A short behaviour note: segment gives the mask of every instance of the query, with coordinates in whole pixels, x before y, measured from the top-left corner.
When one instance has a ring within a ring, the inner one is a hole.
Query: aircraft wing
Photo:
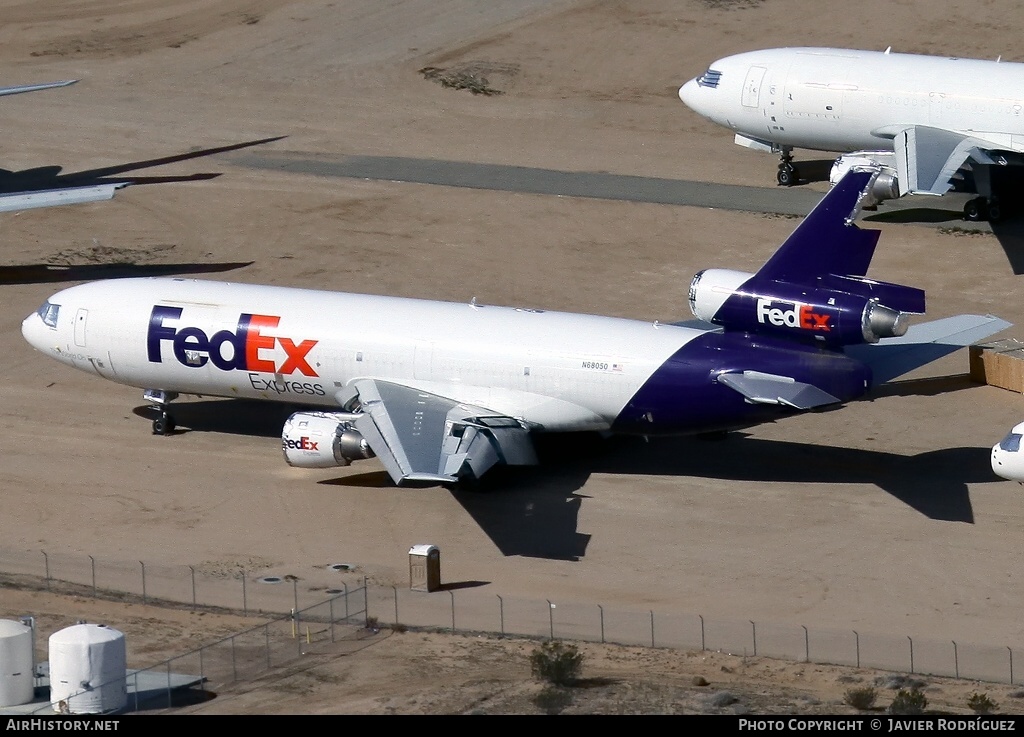
[[[117,190],[127,186],[129,182],[118,182],[72,187],[0,194],[0,212],[20,211],[30,209],[70,204],[75,204],[112,199]]]
[[[356,425],[397,485],[406,482],[453,483],[466,474],[477,478],[500,461],[512,465],[529,465],[537,463],[528,428],[513,418],[499,415],[484,408],[460,403],[446,397],[422,391],[403,384],[382,380],[364,379],[354,383],[363,412]]]
[[[68,86],[78,81],[76,80],[65,80],[58,82],[0,87],[0,96],[10,95]]]
[[[873,372],[876,385],[891,380],[967,346],[980,341],[1011,326],[1011,323],[991,315],[960,315],[911,326],[903,336],[882,339],[878,343],[850,346],[845,349],[846,354],[869,365]]]
[[[906,193],[941,195],[952,189],[954,176],[969,160],[984,164],[997,163],[987,152],[1001,148],[992,142],[945,129],[926,126],[911,126],[899,131],[894,138],[894,147],[898,179]]]

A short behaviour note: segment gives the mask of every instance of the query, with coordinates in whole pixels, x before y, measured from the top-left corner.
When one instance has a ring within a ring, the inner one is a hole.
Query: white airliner
[[[841,152],[830,177],[834,184],[851,166],[872,162],[883,167],[884,174],[876,180],[873,195],[875,202],[908,194],[942,195],[954,187],[981,195],[965,204],[964,215],[967,220],[999,220],[1011,203],[1011,179],[1022,176],[1024,153],[1024,64],[1020,63],[830,48],[777,48],[742,53],[716,60],[704,73],[680,87],[679,99],[699,114],[734,131],[736,144],[781,155],[777,182],[787,186],[798,182],[800,176],[792,157],[794,148]]]
[[[1024,452],[1022,452],[1022,439],[1024,439],[1024,423],[1019,423],[997,444],[992,447],[991,458],[991,464],[993,472],[1000,477],[1017,481],[1024,484]]]
[[[44,354],[99,377],[140,388],[159,411],[152,432],[165,435],[176,425],[168,405],[179,394],[267,399],[311,406],[287,419],[282,436],[284,458],[295,467],[328,468],[377,455],[396,484],[473,482],[496,463],[535,464],[531,432],[606,431],[645,435],[701,432],[741,427],[862,397],[872,387],[1008,327],[999,317],[963,315],[909,327],[908,314],[925,312],[923,291],[865,278],[880,232],[858,228],[852,221],[878,172],[854,170],[836,185],[756,274],[720,269],[702,270],[691,282],[688,299],[699,326],[466,303],[453,303],[175,278],[141,278],[91,282],[59,291],[23,322],[23,337]]]

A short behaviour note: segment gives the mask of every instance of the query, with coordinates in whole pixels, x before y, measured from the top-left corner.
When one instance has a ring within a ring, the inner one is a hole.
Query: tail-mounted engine
[[[724,269],[707,269],[697,274],[691,282],[689,296],[691,310],[697,318],[726,328],[814,342],[831,348],[877,342],[882,338],[902,336],[909,326],[909,313],[924,313],[924,292],[918,289],[875,281],[860,277],[826,275],[816,278],[814,287],[778,281],[754,280],[755,287],[750,286],[754,274]]]
[[[303,468],[328,468],[348,465],[355,460],[371,458],[375,455],[366,440],[355,428],[355,421],[361,415],[349,413],[310,412],[299,412],[291,415],[285,423],[282,434],[282,448],[286,462],[291,466]]]
[[[879,172],[872,182],[869,189],[861,203],[861,207],[872,207],[885,200],[899,198],[902,194],[896,166],[895,154],[891,151],[857,151],[840,156],[835,161],[830,172],[830,183],[835,186],[851,169],[865,167],[877,168]]]

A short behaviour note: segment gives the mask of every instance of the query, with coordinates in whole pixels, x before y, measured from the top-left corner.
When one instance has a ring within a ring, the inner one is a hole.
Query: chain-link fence
[[[822,664],[850,665],[907,673],[1015,684],[1014,647],[851,630],[829,629],[792,624],[711,618],[698,614],[661,610],[629,610],[576,601],[523,599],[494,593],[491,587],[445,587],[433,592],[416,591],[406,586],[369,584],[341,564],[333,567],[349,577],[329,587],[293,576],[259,577],[243,570],[210,573],[197,567],[137,564],[101,561],[92,556],[55,556],[43,553],[0,553],[0,571],[15,583],[68,590],[69,585],[81,595],[157,604],[223,609],[249,616],[278,616],[251,629],[134,673],[130,678],[167,684],[163,695],[135,684],[134,694],[147,694],[147,703],[177,704],[174,674],[197,674],[210,690],[263,673],[317,647],[332,646],[359,638],[372,625],[469,633],[482,633],[687,650],[704,650]]]

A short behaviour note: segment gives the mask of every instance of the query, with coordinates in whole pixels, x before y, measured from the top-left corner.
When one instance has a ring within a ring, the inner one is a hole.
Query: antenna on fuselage
[[[890,54],[892,46],[888,46],[883,53],[887,55]]]

